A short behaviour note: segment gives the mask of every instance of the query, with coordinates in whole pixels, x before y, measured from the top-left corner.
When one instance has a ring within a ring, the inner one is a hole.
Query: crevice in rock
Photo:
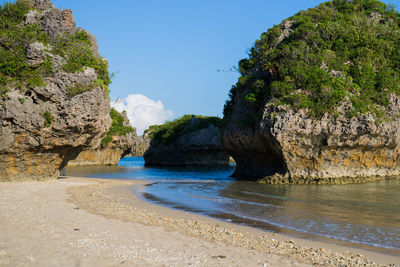
[[[288,173],[286,162],[279,143],[271,134],[265,135],[257,135],[253,136],[247,136],[246,138],[242,137],[239,141],[232,138],[229,140],[230,144],[227,148],[228,153],[236,160],[236,168],[232,176],[238,179],[251,180],[258,180],[258,179],[277,174],[284,175]],[[229,149],[230,146],[234,149]]]

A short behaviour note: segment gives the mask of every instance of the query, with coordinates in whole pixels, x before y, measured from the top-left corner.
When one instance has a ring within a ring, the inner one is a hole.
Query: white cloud
[[[119,112],[126,110],[128,117],[130,121],[131,125],[137,129],[137,134],[142,135],[144,131],[151,125],[162,124],[173,116],[173,112],[165,109],[163,103],[159,100],[155,101],[143,95],[139,94],[132,94],[123,100],[119,99],[114,100],[116,101],[111,101],[111,106]]]

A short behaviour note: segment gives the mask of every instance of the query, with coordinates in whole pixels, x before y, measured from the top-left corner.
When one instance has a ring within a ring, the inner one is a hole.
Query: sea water
[[[237,181],[230,177],[234,170],[234,166],[191,168],[182,167],[166,168],[145,168],[143,158],[125,158],[120,161],[118,166],[86,167],[68,167],[66,171],[69,176],[81,176],[94,178],[148,180],[153,181],[147,186],[132,189],[145,200],[172,208],[195,212],[233,222],[312,239],[341,241],[362,246],[362,247],[388,250],[392,253],[400,253],[400,180],[387,180],[363,184],[345,185],[268,185],[245,181]]]

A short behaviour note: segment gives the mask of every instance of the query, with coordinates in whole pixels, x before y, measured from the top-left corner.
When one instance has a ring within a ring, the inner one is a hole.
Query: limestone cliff
[[[376,122],[372,115],[363,115],[351,119],[341,116],[336,118],[332,115],[326,115],[320,120],[311,119],[306,111],[294,111],[286,106],[275,106],[270,103],[266,105],[262,119],[258,125],[253,128],[245,128],[231,121],[228,127],[224,130],[223,135],[225,149],[231,154],[236,161],[235,177],[250,179],[259,179],[263,182],[270,183],[354,183],[394,177],[400,177],[400,119],[395,119],[394,121],[380,123],[377,127]],[[391,109],[399,115],[400,109],[400,98],[396,97],[392,99]],[[235,121],[239,119],[239,116],[235,116]]]
[[[379,1],[362,1],[329,1],[309,10],[300,12],[264,33],[251,50],[249,58],[239,62],[239,70],[242,75],[230,92],[231,99],[225,104],[224,117],[226,124],[222,132],[224,148],[233,156],[237,165],[234,177],[258,180],[267,183],[354,183],[395,177],[400,178],[400,128],[399,69],[392,67],[400,65],[398,44],[400,40],[398,13]],[[354,31],[360,36],[366,33],[365,38],[354,38]],[[388,44],[392,49],[387,50],[381,44]]]
[[[111,124],[108,92],[107,87],[109,80],[106,61],[98,55],[95,37],[82,29],[77,28],[71,11],[57,9],[49,0],[32,0],[4,4],[1,15],[2,25],[0,43],[0,122],[0,181],[42,180],[56,178],[68,161],[75,158],[84,148],[101,140]]]
[[[229,156],[224,150],[221,143],[220,128],[220,119],[213,117],[206,117],[186,115],[181,118],[163,125],[150,127],[147,133],[151,137],[150,145],[144,154],[145,166],[194,166],[217,165],[229,165]]]
[[[146,151],[149,149],[150,145],[151,139],[148,133],[146,133],[142,136],[137,136],[134,141],[134,143],[131,148],[131,155],[134,157],[143,157]]]
[[[121,114],[112,109],[110,115],[113,121],[111,127],[98,147],[83,150],[76,159],[69,162],[68,166],[98,165],[117,165],[120,159],[131,153],[131,148],[135,145],[137,137],[136,136],[136,130],[131,127],[129,120],[125,111]]]

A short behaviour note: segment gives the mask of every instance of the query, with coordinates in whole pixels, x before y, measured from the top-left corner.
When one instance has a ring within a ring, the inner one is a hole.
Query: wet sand
[[[400,264],[400,256],[393,256],[319,242],[293,238],[278,234],[264,232],[253,228],[231,224],[203,216],[165,208],[142,201],[132,193],[131,187],[145,185],[148,181],[130,181],[98,180],[82,178],[66,178],[51,182],[0,183],[0,266],[47,266],[51,265],[64,266],[78,265],[87,266],[113,266],[117,265],[136,266],[305,266],[313,265],[330,266],[344,265],[351,266],[364,266]]]

